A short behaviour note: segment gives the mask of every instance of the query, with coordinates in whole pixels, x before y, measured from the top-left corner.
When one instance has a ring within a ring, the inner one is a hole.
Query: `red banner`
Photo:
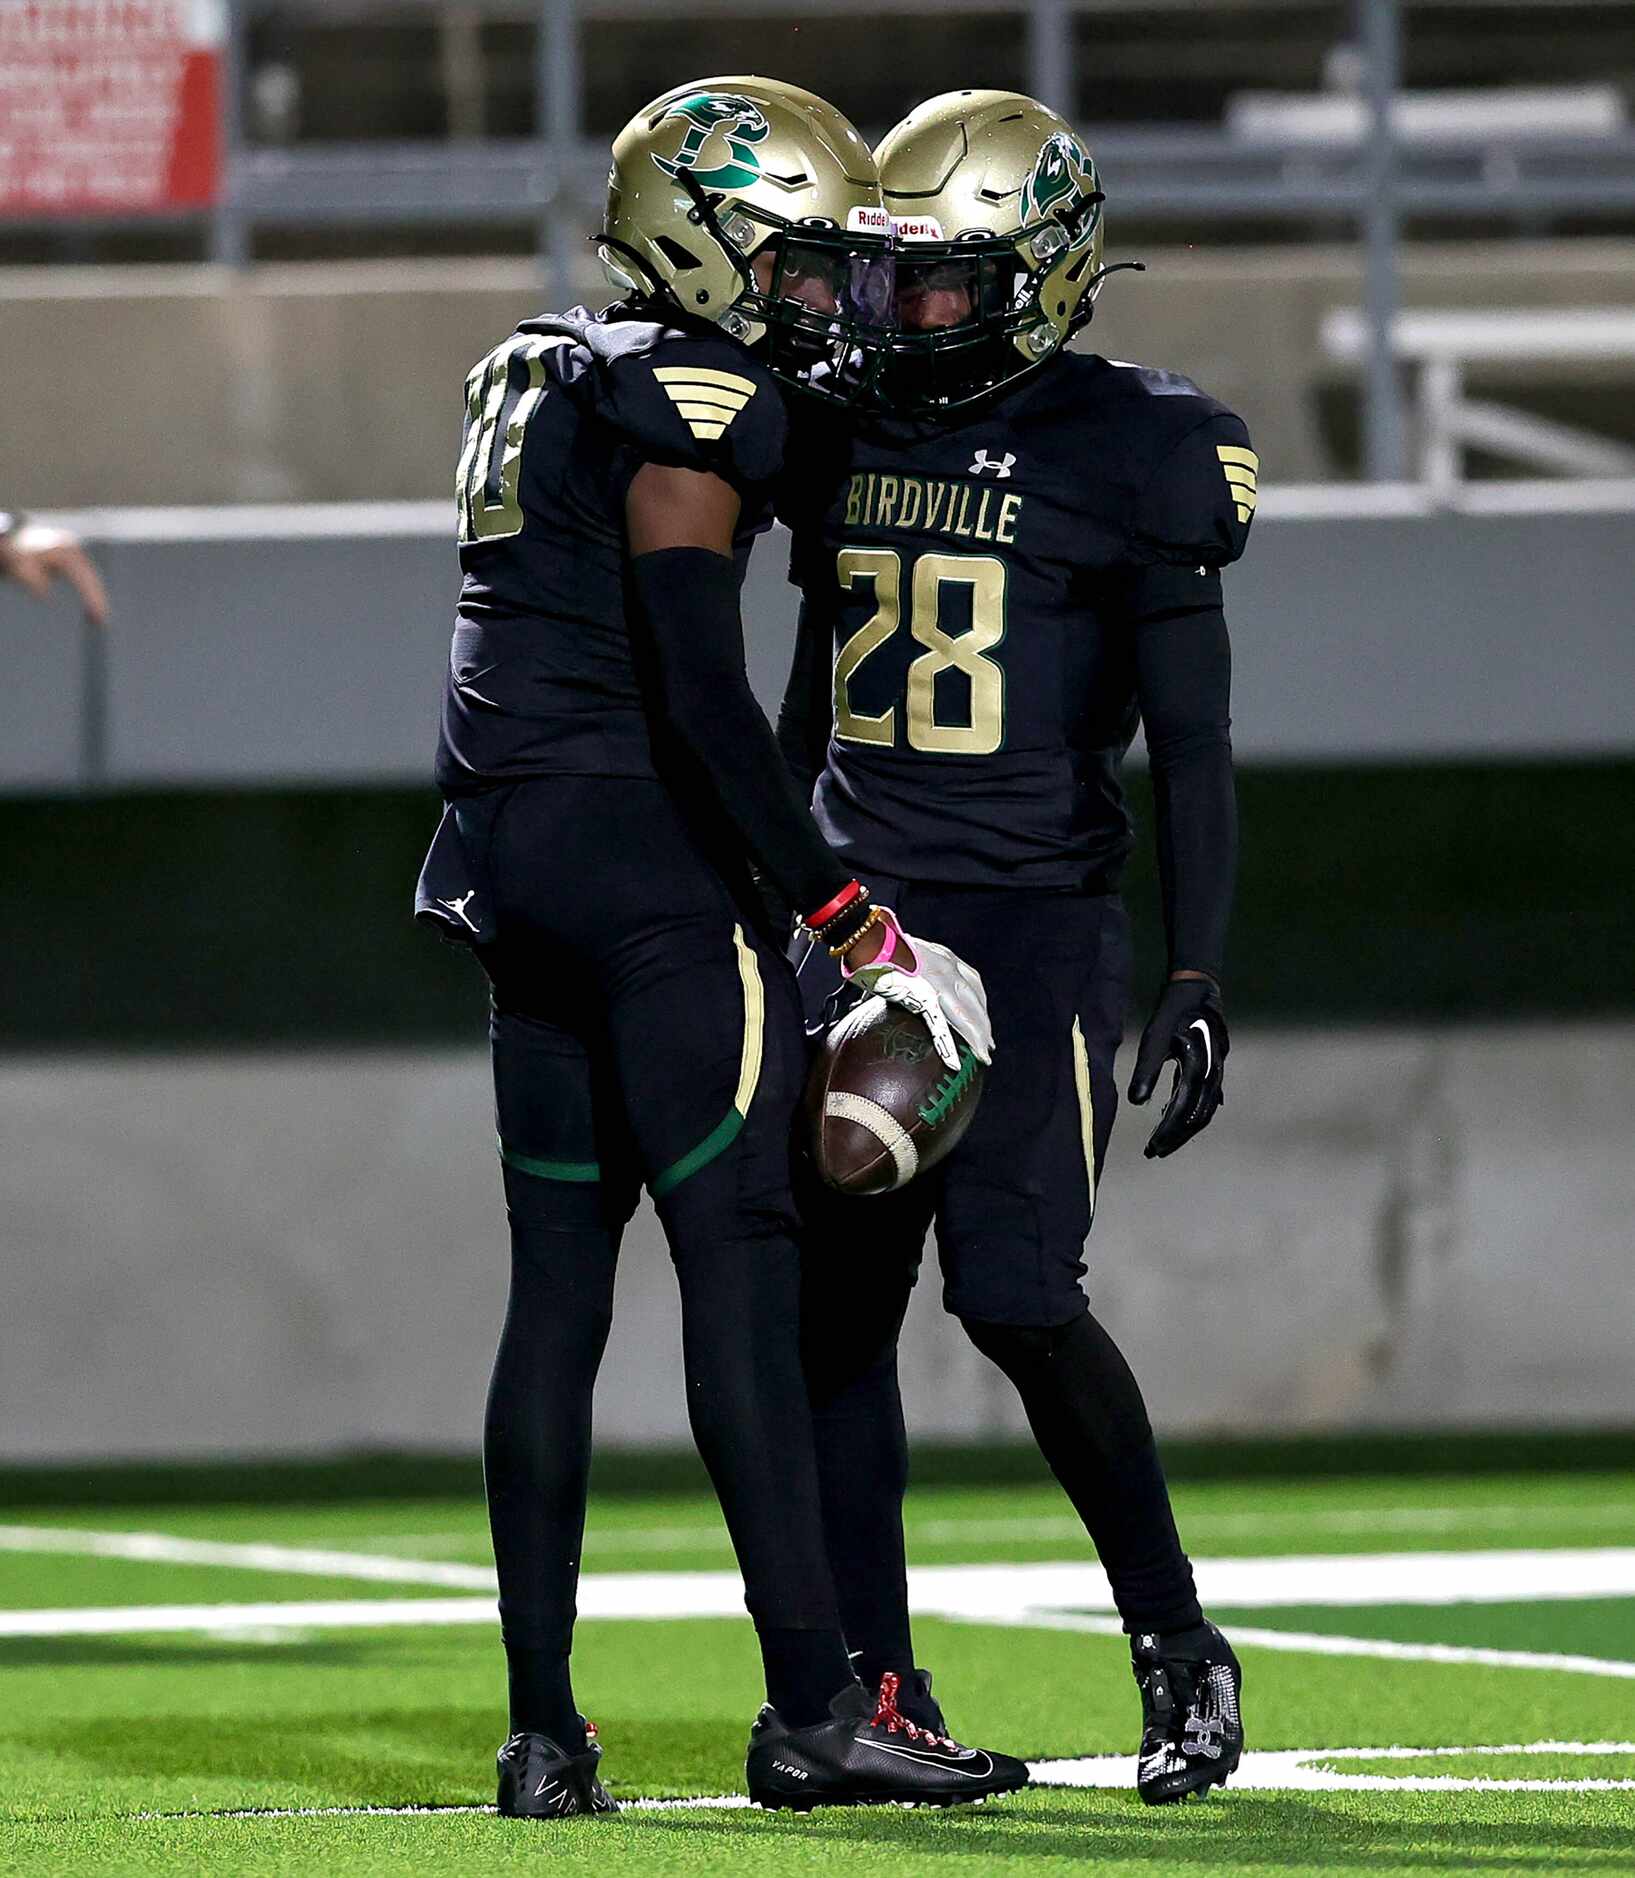
[[[220,87],[225,18],[222,0],[0,0],[0,216],[131,215],[205,207],[218,199],[222,176]]]

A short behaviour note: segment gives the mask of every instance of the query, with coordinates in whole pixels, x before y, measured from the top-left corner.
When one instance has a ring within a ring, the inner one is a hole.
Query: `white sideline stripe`
[[[12,1611],[0,1612],[0,1638],[193,1633],[238,1637],[258,1630],[423,1627],[498,1623],[495,1598],[449,1598],[294,1601]]]
[[[153,1533],[10,1525],[0,1527],[0,1551],[74,1554],[141,1562],[182,1563],[405,1584],[443,1585],[455,1590],[491,1589],[497,1584],[492,1567],[461,1563],[402,1559],[376,1554],[252,1543],[214,1542]]]
[[[1282,1652],[1454,1665],[1553,1671],[1635,1680],[1635,1661],[1553,1652],[1533,1652],[1355,1637],[1233,1624],[1229,1625],[1231,1640],[1236,1644]],[[1029,1609],[1007,1618],[965,1619],[1022,1628],[1043,1628],[1122,1638],[1124,1633],[1120,1619],[1057,1610]]]
[[[1441,1757],[1518,1756],[1566,1753],[1585,1756],[1635,1753],[1635,1744],[1548,1742],[1503,1746],[1416,1748],[1333,1748],[1246,1752],[1230,1783],[1234,1788],[1269,1791],[1605,1791],[1635,1789],[1635,1779],[1586,1778],[1575,1780],[1416,1775],[1398,1777],[1337,1772],[1320,1764],[1331,1759],[1393,1760]],[[495,1814],[493,1805],[435,1805],[229,1809],[138,1813],[139,1820],[409,1817]],[[1130,1756],[1094,1756],[1029,1762],[1033,1783],[1044,1788],[1124,1788],[1133,1785]],[[621,1798],[621,1809],[634,1811],[699,1810],[744,1810],[753,1805],[746,1795],[732,1794],[669,1799]]]
[[[1635,1596],[1635,1547],[1319,1555],[1194,1559],[1199,1595],[1206,1604],[1243,1609],[1306,1605],[1334,1606],[1427,1605]],[[1093,1563],[930,1566],[909,1570],[912,1606],[932,1614],[1001,1618],[1008,1610],[1110,1611],[1115,1608],[1104,1573]]]
[[[1206,1558],[1193,1561],[1203,1601],[1221,1607],[1432,1605],[1635,1596],[1635,1547]],[[233,1544],[151,1534],[13,1525],[0,1528],[0,1547],[40,1552],[63,1551],[145,1561],[182,1562],[493,1592],[496,1583],[491,1567],[259,1544]],[[1027,1612],[1103,1612],[1115,1609],[1105,1574],[1093,1561],[920,1566],[909,1570],[910,1604],[920,1613],[1001,1623]],[[744,1589],[736,1571],[592,1573],[581,1578],[579,1604],[582,1616],[627,1619],[740,1616]],[[444,1603],[489,1608],[486,1599],[329,1602],[300,1608],[377,1611],[391,1604],[436,1610]],[[0,1634],[43,1634],[7,1626],[39,1622],[42,1612],[0,1613]],[[269,1603],[148,1608],[277,1612],[295,1607]],[[64,1620],[87,1613],[57,1612]]]

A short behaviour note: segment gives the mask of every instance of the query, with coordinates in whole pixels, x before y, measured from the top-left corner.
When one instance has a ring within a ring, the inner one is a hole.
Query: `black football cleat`
[[[1223,1784],[1239,1765],[1244,1741],[1240,1704],[1242,1671],[1229,1643],[1212,1623],[1189,1631],[1166,1633],[1137,1632],[1131,1637],[1132,1667],[1141,1692],[1144,1727],[1138,1758],[1137,1787],[1141,1799],[1149,1805],[1173,1804]]]
[[[593,1722],[585,1724],[586,1746],[583,1751],[568,1754],[547,1736],[537,1733],[517,1733],[509,1737],[498,1753],[498,1812],[505,1817],[547,1820],[618,1812],[618,1807],[596,1775],[601,1752]]]
[[[1012,1757],[961,1745],[908,1719],[896,1706],[900,1677],[890,1672],[883,1677],[877,1702],[855,1683],[832,1701],[831,1720],[791,1729],[770,1705],[762,1708],[752,1730],[746,1768],[750,1798],[763,1808],[808,1811],[817,1806],[886,1804],[943,1806],[981,1801],[1023,1787],[1030,1777],[1025,1763]]]

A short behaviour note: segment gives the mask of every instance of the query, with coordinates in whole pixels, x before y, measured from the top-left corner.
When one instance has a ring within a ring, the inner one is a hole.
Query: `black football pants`
[[[908,1458],[897,1372],[897,1342],[928,1230],[935,1226],[945,1306],[1017,1389],[1042,1452],[1094,1541],[1127,1628],[1184,1629],[1199,1621],[1190,1567],[1179,1543],[1150,1424],[1136,1379],[1082,1292],[1083,1255],[1117,1104],[1113,1062],[1121,1040],[1129,971],[1127,918],[1117,897],[942,888],[874,877],[868,884],[911,928],[952,947],[983,975],[995,1032],[995,1056],[971,1130],[948,1161],[894,1194],[857,1199],[835,1194],[807,1174],[797,1195],[809,1237],[802,1331],[831,1556],[847,1637],[866,1676],[911,1663],[901,1514]],[[839,978],[824,955],[803,957],[799,981],[811,1026]]]
[[[492,986],[492,1049],[500,1148],[512,1243],[513,1282],[485,1423],[485,1466],[505,1640],[514,1650],[567,1652],[572,1635],[590,1456],[592,1390],[609,1327],[620,1238],[644,1183],[655,1199],[680,1285],[687,1414],[723,1508],[758,1629],[839,1633],[837,1609],[824,1550],[810,1421],[798,1350],[799,1261],[790,1188],[790,1137],[805,1061],[797,992],[788,963],[752,926],[656,781],[568,777],[517,784],[455,810],[475,885],[492,896],[494,939],[478,949]]]

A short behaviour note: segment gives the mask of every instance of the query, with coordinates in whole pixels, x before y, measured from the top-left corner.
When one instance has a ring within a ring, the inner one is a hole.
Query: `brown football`
[[[937,1055],[924,1019],[870,996],[842,1016],[827,1033],[807,1083],[806,1102],[815,1165],[828,1185],[855,1196],[893,1191],[940,1161],[959,1143],[975,1115],[983,1085],[984,1067],[961,1039],[961,1069],[951,1072]]]

